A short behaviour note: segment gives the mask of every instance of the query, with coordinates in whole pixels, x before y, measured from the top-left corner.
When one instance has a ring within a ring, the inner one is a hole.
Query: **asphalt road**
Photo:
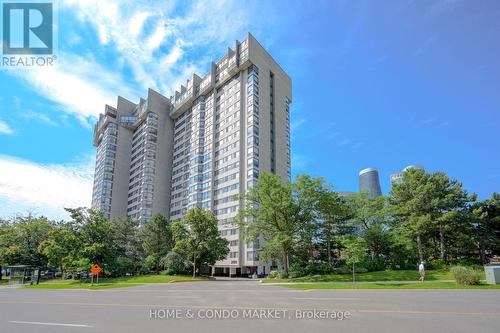
[[[0,332],[145,332],[259,332],[415,332],[500,332],[500,291],[418,290],[301,291],[282,287],[262,285],[254,281],[212,281],[169,284],[155,284],[133,287],[95,291],[79,290],[48,290],[0,288]]]

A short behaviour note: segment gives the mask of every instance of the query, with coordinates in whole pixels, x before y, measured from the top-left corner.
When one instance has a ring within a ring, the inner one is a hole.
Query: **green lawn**
[[[421,283],[415,282],[417,283],[362,283],[358,284],[346,283],[334,283],[312,284],[280,284],[278,285],[290,288],[305,290],[323,289],[469,289],[473,290],[482,289],[500,289],[500,285],[490,285],[484,284],[473,286],[467,286],[459,285],[453,282],[427,282]]]
[[[197,277],[193,278],[192,276],[180,276],[158,275],[141,275],[139,276],[125,277],[105,279],[99,281],[115,283],[117,282],[122,283],[165,283],[182,282],[205,281],[209,279],[205,277]]]
[[[365,282],[392,281],[418,281],[419,277],[418,271],[414,270],[389,270],[383,271],[371,272],[356,274],[356,281]],[[334,274],[332,275],[310,276],[297,278],[285,279],[263,279],[263,283],[276,283],[299,282],[352,282],[352,274]],[[430,281],[437,280],[454,280],[453,274],[447,270],[428,270],[426,273],[426,280]]]
[[[156,275],[141,275],[143,276],[123,277],[117,278],[99,279],[99,285],[90,285],[90,279],[85,279],[80,282],[79,280],[67,280],[55,279],[41,282],[39,285],[25,286],[25,288],[38,289],[104,289],[137,286],[147,283],[166,283],[185,282],[204,281],[209,279],[202,277],[193,278],[190,276],[178,276]]]
[[[1,280],[0,278],[0,285],[4,284],[8,284],[8,280],[9,281],[5,276],[2,276]]]
[[[90,283],[81,283],[78,281],[69,280],[65,281],[60,281],[56,282],[43,282],[37,285],[30,285],[24,286],[24,288],[35,289],[87,289],[94,290],[101,289],[120,288],[124,287],[139,286],[143,284],[136,283],[138,284],[110,283],[100,283],[97,285],[90,285]]]

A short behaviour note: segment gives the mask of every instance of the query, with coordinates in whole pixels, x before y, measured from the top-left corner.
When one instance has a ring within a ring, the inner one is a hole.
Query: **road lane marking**
[[[197,296],[187,296],[169,295],[157,295],[156,298],[174,298],[185,299],[198,299],[201,297]]]
[[[294,299],[301,300],[316,300],[314,301],[321,300],[371,300],[367,298],[360,298],[342,297],[294,297]]]
[[[25,301],[0,301],[0,304],[27,304],[50,305],[62,305],[85,306],[121,307],[164,308],[191,309],[221,309],[258,310],[287,310],[294,311],[298,310],[323,311],[349,311],[352,313],[372,313],[407,314],[418,314],[441,315],[477,316],[491,316],[500,317],[500,312],[472,312],[450,311],[430,311],[408,310],[384,310],[372,309],[343,309],[321,308],[306,308],[282,307],[278,306],[274,307],[262,307],[237,305],[233,306],[218,306],[186,305],[158,304],[140,304],[106,303],[69,302],[47,302]]]
[[[201,292],[212,293],[219,293],[222,291],[217,289],[210,290],[212,289],[132,289],[119,289],[111,289],[107,290],[100,290],[95,292],[117,293],[130,292],[134,293],[147,292],[158,292],[173,293],[180,292],[197,293]],[[294,290],[292,289],[288,290],[284,289],[272,290],[265,290],[259,289],[251,290],[225,289],[223,293],[259,293],[263,294],[276,293],[301,293],[305,290]]]
[[[21,321],[10,321],[10,323],[21,324],[36,325],[55,326],[75,327],[89,328],[93,328],[93,326],[81,324],[75,324],[59,323],[41,322]]]

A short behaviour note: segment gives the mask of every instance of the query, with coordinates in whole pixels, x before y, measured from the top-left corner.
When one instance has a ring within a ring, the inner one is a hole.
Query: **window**
[[[259,74],[259,70],[257,66],[253,64],[254,65],[251,65],[248,69],[248,74],[251,75],[252,73],[256,73],[254,74],[257,75]]]
[[[247,164],[249,166],[257,167],[258,169],[259,165],[259,160],[256,158],[250,158],[252,159],[248,159]]]
[[[250,261],[255,261],[259,260],[257,252],[253,251],[248,251],[247,254],[247,260]]]
[[[257,179],[259,176],[259,171],[254,169],[251,169],[247,171],[247,175],[249,178],[253,178]]]
[[[250,74],[247,79],[247,82],[250,84],[254,83],[256,84],[260,83],[259,82],[257,75],[253,74]]]
[[[259,113],[259,109],[257,105],[252,105],[248,106],[247,110],[249,114],[257,114]]]
[[[248,95],[247,101],[248,105],[257,105],[259,104],[259,100],[257,96],[255,95],[250,95],[249,97]]]
[[[259,155],[259,151],[258,147],[251,147],[247,148],[247,156],[250,157],[258,157]]]
[[[247,133],[247,134],[252,135],[252,134],[257,135],[259,134],[259,130],[257,126],[253,125],[249,127],[248,126]]]
[[[257,115],[253,114],[254,115],[249,115],[247,119],[249,125],[252,124],[254,125],[258,125],[259,123],[259,117]]]
[[[259,141],[258,137],[254,136],[250,136],[249,138],[248,136],[247,143],[249,145],[254,145],[258,146],[259,145]]]
[[[257,95],[259,94],[259,90],[257,86],[255,85],[250,85],[247,87],[247,91],[248,95],[256,94]]]

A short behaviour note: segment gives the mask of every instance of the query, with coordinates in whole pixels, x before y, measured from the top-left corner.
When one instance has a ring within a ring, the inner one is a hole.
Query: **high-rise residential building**
[[[243,206],[242,195],[255,184],[261,172],[273,172],[288,180],[290,176],[290,104],[292,99],[290,78],[253,36],[248,34],[247,39],[230,48],[222,59],[211,64],[209,72],[201,77],[195,74],[169,99],[151,89],[147,98],[135,104],[119,96],[117,107],[106,107],[95,128],[94,144],[97,148],[97,156],[92,207],[101,210],[110,218],[127,215],[144,223],[155,213],[161,213],[172,219],[182,219],[190,208],[197,207],[213,211],[219,222],[219,232],[230,241],[230,253],[226,259],[216,263],[212,270],[217,274],[235,275],[257,273],[268,274],[271,264],[258,259],[259,242],[247,243],[242,240],[238,229],[234,223],[238,212]]]
[[[405,167],[402,172],[396,173],[390,175],[390,181],[391,189],[393,185],[402,183],[403,179],[403,176],[404,172],[410,169],[419,169],[424,170],[423,166],[419,165],[410,165],[406,167]]]
[[[371,198],[375,198],[382,195],[380,183],[379,178],[378,170],[374,168],[367,168],[360,171],[359,176],[359,192],[369,192]]]

